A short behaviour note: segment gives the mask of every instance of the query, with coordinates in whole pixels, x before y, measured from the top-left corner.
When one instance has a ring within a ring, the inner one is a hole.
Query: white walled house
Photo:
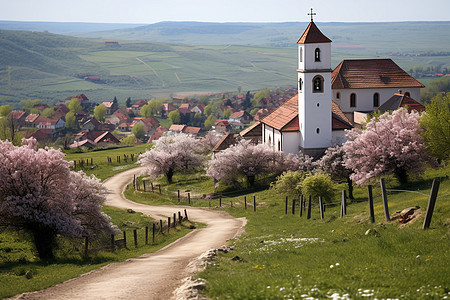
[[[327,147],[345,143],[345,131],[354,127],[354,115],[359,116],[360,112],[368,113],[375,110],[395,94],[400,92],[412,98],[419,99],[420,91],[424,86],[402,69],[390,59],[374,59],[344,60],[332,71],[331,66],[331,41],[319,29],[312,20],[298,41],[298,63],[297,67],[298,81],[298,94],[286,101],[270,114],[261,119],[262,131],[262,142],[271,145],[274,149],[288,153],[296,154],[300,151],[311,156],[320,156]]]

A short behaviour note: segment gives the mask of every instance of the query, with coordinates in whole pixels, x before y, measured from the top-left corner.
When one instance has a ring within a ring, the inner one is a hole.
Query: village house
[[[108,121],[116,126],[123,122],[127,122],[130,121],[130,117],[128,116],[129,115],[124,113],[120,110],[116,110],[112,115],[106,118],[106,121]]]
[[[168,129],[164,127],[160,126],[159,126],[153,134],[151,134],[150,139],[149,137],[148,143],[152,143],[154,141],[159,139],[164,133],[168,132]]]
[[[253,121],[253,117],[247,112],[244,110],[242,110],[231,114],[228,120],[230,124],[234,122],[235,123],[247,124]]]
[[[178,109],[171,104],[169,103],[163,103],[161,109],[161,116],[166,117],[167,117],[170,112],[175,110]]]
[[[86,121],[80,126],[81,130],[86,131],[96,131],[100,127],[101,123],[94,118],[92,118]]]
[[[35,127],[36,125],[36,121],[40,115],[38,114],[29,114],[25,119],[25,123],[24,125],[28,127]]]
[[[213,130],[218,133],[226,133],[231,131],[231,126],[228,121],[229,120],[217,119],[214,126],[213,125]]]
[[[25,120],[28,115],[28,113],[24,111],[16,110],[12,110],[8,115],[8,119],[12,120],[13,121],[19,126],[24,126],[25,124]]]
[[[199,113],[203,114],[204,112],[205,105],[203,104],[199,104],[197,105],[191,109],[191,112],[195,113]]]
[[[188,134],[193,136],[197,136],[199,133],[201,129],[200,127],[195,127],[184,125],[178,125],[174,124],[169,128],[169,132],[172,133],[177,133],[175,134],[183,133]]]
[[[50,118],[40,116],[35,122],[36,122],[36,127],[40,129],[48,129],[55,130],[59,129],[64,128],[65,124],[65,122],[62,117],[48,117]]]
[[[118,108],[117,104],[114,102],[102,102],[102,103],[106,108],[106,116],[109,116],[113,114]]]
[[[135,116],[141,116],[141,112],[140,111],[143,106],[148,104],[148,101],[146,100],[139,100],[131,106],[131,110]]]

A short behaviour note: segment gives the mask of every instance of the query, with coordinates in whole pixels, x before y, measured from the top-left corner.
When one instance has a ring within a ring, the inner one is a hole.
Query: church
[[[420,98],[420,89],[425,86],[411,76],[390,59],[358,59],[344,60],[332,71],[331,66],[331,40],[324,35],[313,21],[314,14],[311,9],[311,21],[298,41],[298,64],[297,68],[298,80],[298,93],[261,120],[262,132],[262,142],[280,151],[296,154],[300,151],[311,156],[318,156],[328,147],[345,142],[345,130],[351,129],[364,119],[367,113],[373,112],[395,95],[408,98],[410,103]]]

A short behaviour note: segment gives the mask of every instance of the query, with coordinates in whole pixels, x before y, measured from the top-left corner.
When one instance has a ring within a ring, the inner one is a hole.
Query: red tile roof
[[[299,44],[316,43],[329,43],[332,41],[326,37],[319,29],[315,24],[313,21],[311,21],[305,31],[300,38],[297,43]]]
[[[361,88],[386,88],[409,87],[416,87],[421,88],[425,86],[412,77],[402,69],[393,61],[390,59],[362,59],[358,60],[344,60],[332,71],[332,89]]]
[[[261,122],[280,131],[285,132],[295,132],[299,131],[298,110],[298,94],[286,101],[281,105],[272,113],[263,118]],[[353,127],[348,119],[336,103],[332,100],[332,130],[347,129],[351,129]]]
[[[268,115],[264,117],[261,121],[263,123],[278,130],[280,130],[290,123],[292,120],[298,116],[298,95],[296,95],[291,98],[287,100],[282,104],[274,111]]]
[[[20,119],[26,115],[27,113],[24,111],[15,110],[11,111],[8,115],[8,117],[16,120]]]
[[[32,123],[36,121],[36,120],[39,116],[39,114],[32,114],[28,115],[25,119],[25,122]]]
[[[180,125],[174,124],[170,126],[169,131],[182,132],[184,128],[187,125]]]
[[[198,127],[186,126],[183,131],[183,133],[192,134],[193,134],[197,135],[201,129],[202,128]]]
[[[410,113],[413,110],[419,111],[423,111],[425,110],[425,106],[408,96],[402,94],[398,94],[396,93],[378,108],[377,110],[384,112],[384,111],[395,110],[401,107],[403,107],[407,106]]]

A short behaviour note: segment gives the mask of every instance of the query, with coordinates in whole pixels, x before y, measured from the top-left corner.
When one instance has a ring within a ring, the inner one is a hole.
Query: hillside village
[[[84,94],[68,97],[56,105],[50,106],[38,100],[25,100],[23,109],[10,111],[6,116],[9,130],[15,134],[19,132],[26,138],[33,137],[42,145],[56,144],[67,149],[71,148],[88,149],[122,144],[129,145],[153,142],[166,132],[183,133],[195,136],[205,135],[209,131],[222,135],[233,131],[238,132],[273,111],[278,106],[295,93],[294,89],[272,91],[261,91],[257,97],[249,92],[245,94],[235,94],[227,93],[203,96],[199,99],[193,98],[176,98],[161,100],[152,99],[156,104],[152,110],[148,110],[151,100],[141,99],[133,102],[129,98],[124,106],[120,106],[117,100],[103,102],[99,104],[92,101]],[[8,106],[4,106],[4,111],[8,112]],[[97,108],[101,113],[96,113]]]

